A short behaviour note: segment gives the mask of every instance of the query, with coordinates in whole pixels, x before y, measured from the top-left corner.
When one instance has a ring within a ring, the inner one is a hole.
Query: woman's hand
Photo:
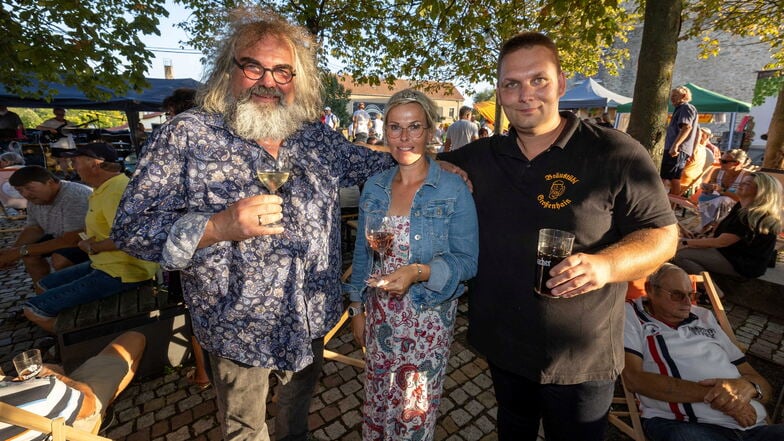
[[[419,271],[427,266],[420,264],[410,264],[401,267],[391,273],[381,277],[371,280],[367,285],[384,290],[393,297],[402,297],[408,290],[410,286],[418,281],[426,280]]]

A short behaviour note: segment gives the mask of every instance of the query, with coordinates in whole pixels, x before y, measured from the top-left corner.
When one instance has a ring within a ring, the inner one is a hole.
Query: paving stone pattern
[[[164,375],[154,378],[137,379],[122,393],[113,406],[117,422],[103,434],[116,441],[151,441],[220,440],[221,435],[216,416],[215,396],[212,387],[204,390],[188,384],[185,378],[186,365],[172,368]],[[459,307],[455,332],[435,440],[459,441],[468,440],[495,441],[496,405],[487,363],[466,342],[467,320],[467,304],[463,298]],[[363,398],[364,373],[359,369],[332,361],[325,361],[322,377],[313,401],[309,418],[310,427],[316,437],[323,440],[361,441],[361,405]],[[0,271],[0,366],[7,372],[13,372],[11,360],[13,355],[29,348],[40,347],[46,342],[47,334],[28,323],[19,313],[24,299],[34,295],[30,281],[21,265]],[[784,323],[771,319],[763,313],[727,304],[728,315],[741,341],[748,345],[750,354],[784,365],[784,349],[782,339]],[[343,354],[360,357],[361,353],[347,325],[327,344],[327,348]],[[268,423],[274,439],[275,404],[271,396],[268,405]],[[0,236],[0,249],[13,243],[16,233],[2,232]],[[22,222],[0,219],[0,229],[23,226]],[[612,429],[608,439],[622,439],[613,434]]]

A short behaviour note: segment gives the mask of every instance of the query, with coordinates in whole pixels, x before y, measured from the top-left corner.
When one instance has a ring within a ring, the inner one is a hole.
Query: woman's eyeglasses
[[[729,159],[721,159],[720,162],[722,164],[738,163],[740,161]]]
[[[407,127],[403,127],[399,125],[395,124],[389,124],[386,128],[387,136],[391,138],[400,138],[405,130],[410,138],[420,138],[423,134],[426,127],[419,123],[414,123]]]

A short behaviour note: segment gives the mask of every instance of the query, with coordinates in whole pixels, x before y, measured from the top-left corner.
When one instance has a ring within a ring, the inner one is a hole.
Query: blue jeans
[[[642,419],[643,428],[647,437],[652,441],[779,441],[784,440],[784,425],[768,425],[745,430],[736,430],[715,425],[671,420],[657,417],[658,418]]]
[[[601,381],[591,381],[574,385],[542,384],[499,368],[490,363],[491,373],[498,405],[498,440],[503,441],[537,440],[540,419],[544,428],[545,436],[548,441],[604,441],[607,424],[607,414],[612,400],[615,384],[613,380]]]
[[[148,281],[123,283],[120,278],[113,277],[102,271],[91,268],[91,261],[87,261],[50,274],[40,280],[39,285],[46,290],[41,294],[26,301],[23,306],[30,308],[36,314],[47,317],[56,317],[60,311],[76,306],[84,304],[122,292],[138,286],[151,283]]]

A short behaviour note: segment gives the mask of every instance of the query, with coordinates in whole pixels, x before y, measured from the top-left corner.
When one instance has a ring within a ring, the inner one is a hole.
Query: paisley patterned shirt
[[[277,192],[283,199],[284,234],[262,236],[238,242],[223,241],[197,250],[208,219],[240,199],[268,192],[260,183],[253,168],[261,165],[274,166],[275,159],[256,144],[233,134],[220,115],[194,110],[181,114],[159,129],[147,145],[120,205],[111,237],[122,250],[142,259],[159,262],[167,270],[182,270],[183,291],[192,317],[195,334],[205,349],[217,355],[250,365],[298,372],[312,362],[311,340],[325,335],[336,323],[342,308],[339,279],[341,267],[338,188],[362,183],[370,176],[393,165],[392,156],[351,144],[340,134],[317,122],[305,124],[283,143],[278,157],[291,169],[289,180]]]

